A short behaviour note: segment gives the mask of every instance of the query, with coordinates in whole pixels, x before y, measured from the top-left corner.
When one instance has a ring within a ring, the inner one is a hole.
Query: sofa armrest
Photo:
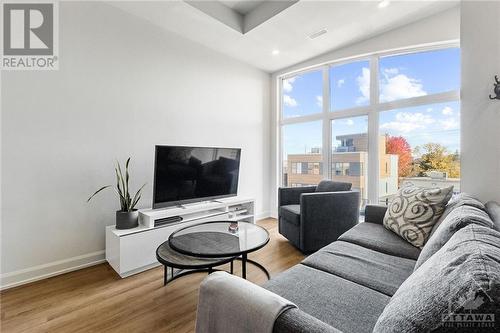
[[[383,224],[383,220],[387,209],[387,206],[379,205],[367,205],[365,209],[365,222],[375,223],[378,224]]]
[[[293,308],[283,312],[277,319],[273,328],[273,333],[341,333],[341,331],[306,313],[297,308]]]
[[[288,300],[261,287],[239,277],[223,272],[215,272],[206,277],[202,282],[200,288],[196,320],[196,333],[238,332],[271,332],[278,317],[285,311],[296,306]]]
[[[315,192],[317,186],[306,186],[305,187],[301,187],[279,188],[278,191],[278,206],[280,207],[285,205],[298,204],[300,203],[300,198],[301,194],[306,193],[310,193]]]
[[[343,233],[354,226],[359,222],[360,193],[357,191],[344,191],[340,192],[331,192],[307,193],[301,195],[301,212],[300,235],[301,248],[306,252],[315,251],[324,246],[336,240]]]

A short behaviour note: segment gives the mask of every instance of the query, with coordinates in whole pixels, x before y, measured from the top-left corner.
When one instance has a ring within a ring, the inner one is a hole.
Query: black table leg
[[[242,268],[243,272],[242,277],[245,278],[246,278],[246,264],[249,263],[256,266],[257,267],[265,273],[268,279],[270,279],[270,274],[265,267],[260,264],[257,262],[247,258],[247,257],[246,253],[245,255],[240,255],[242,256],[234,259],[236,260],[240,260],[242,263]]]
[[[246,266],[247,258],[247,254],[245,253],[246,254],[242,254],[242,278],[245,279],[246,279]]]
[[[166,265],[164,265],[164,287],[167,283],[168,271],[168,266]]]
[[[231,261],[230,264],[230,273],[233,274],[233,261]]]

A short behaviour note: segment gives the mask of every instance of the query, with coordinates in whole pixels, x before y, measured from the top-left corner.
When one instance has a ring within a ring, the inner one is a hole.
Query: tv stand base
[[[122,277],[132,275],[154,267],[159,264],[156,258],[156,250],[158,246],[167,240],[171,233],[183,227],[210,221],[243,221],[255,224],[254,200],[234,197],[221,200],[212,201],[200,204],[191,204],[180,207],[171,207],[160,209],[145,209],[139,211],[139,226],[131,229],[119,230],[112,226],[106,227],[106,259],[116,272]],[[175,222],[155,227],[155,220],[166,220],[170,218]]]

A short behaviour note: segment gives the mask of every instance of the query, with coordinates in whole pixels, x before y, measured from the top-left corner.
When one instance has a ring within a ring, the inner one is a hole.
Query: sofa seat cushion
[[[321,249],[304,260],[302,264],[330,273],[390,296],[394,294],[399,287],[408,277],[413,271],[415,264],[415,260],[390,255],[376,251],[354,244],[342,241],[336,241]]]
[[[452,237],[443,247],[424,263],[405,281],[394,295],[378,320],[374,332],[428,332],[436,330],[450,332],[459,330],[470,326],[461,326],[460,315],[490,314],[490,319],[496,320],[500,314],[500,232],[487,227],[471,224],[456,232]],[[500,321],[496,321],[493,326],[486,326],[485,331],[492,332],[497,328]],[[470,330],[465,331],[476,332],[482,331],[481,326],[476,330],[473,325]],[[460,320],[454,322],[454,317]],[[454,314],[458,316],[449,316]],[[486,316],[482,317],[487,320]]]
[[[263,287],[293,302],[301,310],[345,333],[354,332],[371,332],[379,316],[390,299],[388,296],[332,274],[303,265],[299,264],[282,273],[264,284]]]
[[[295,225],[300,225],[300,205],[296,204],[298,205],[289,205],[281,206],[280,209],[280,216],[286,220],[286,221]]]
[[[387,229],[383,226],[384,225],[366,222],[362,222],[349,230],[339,237],[339,240],[359,245],[367,248],[373,250],[387,254],[416,260],[420,253],[420,249],[412,245],[393,232]]]

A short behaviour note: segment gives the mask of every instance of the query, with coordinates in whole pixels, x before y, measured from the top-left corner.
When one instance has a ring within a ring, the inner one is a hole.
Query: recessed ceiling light
[[[378,8],[384,8],[386,7],[390,4],[390,0],[382,0],[384,1],[380,1],[378,5]]]
[[[272,55],[277,55],[281,52],[277,49],[274,49],[272,52]]]

